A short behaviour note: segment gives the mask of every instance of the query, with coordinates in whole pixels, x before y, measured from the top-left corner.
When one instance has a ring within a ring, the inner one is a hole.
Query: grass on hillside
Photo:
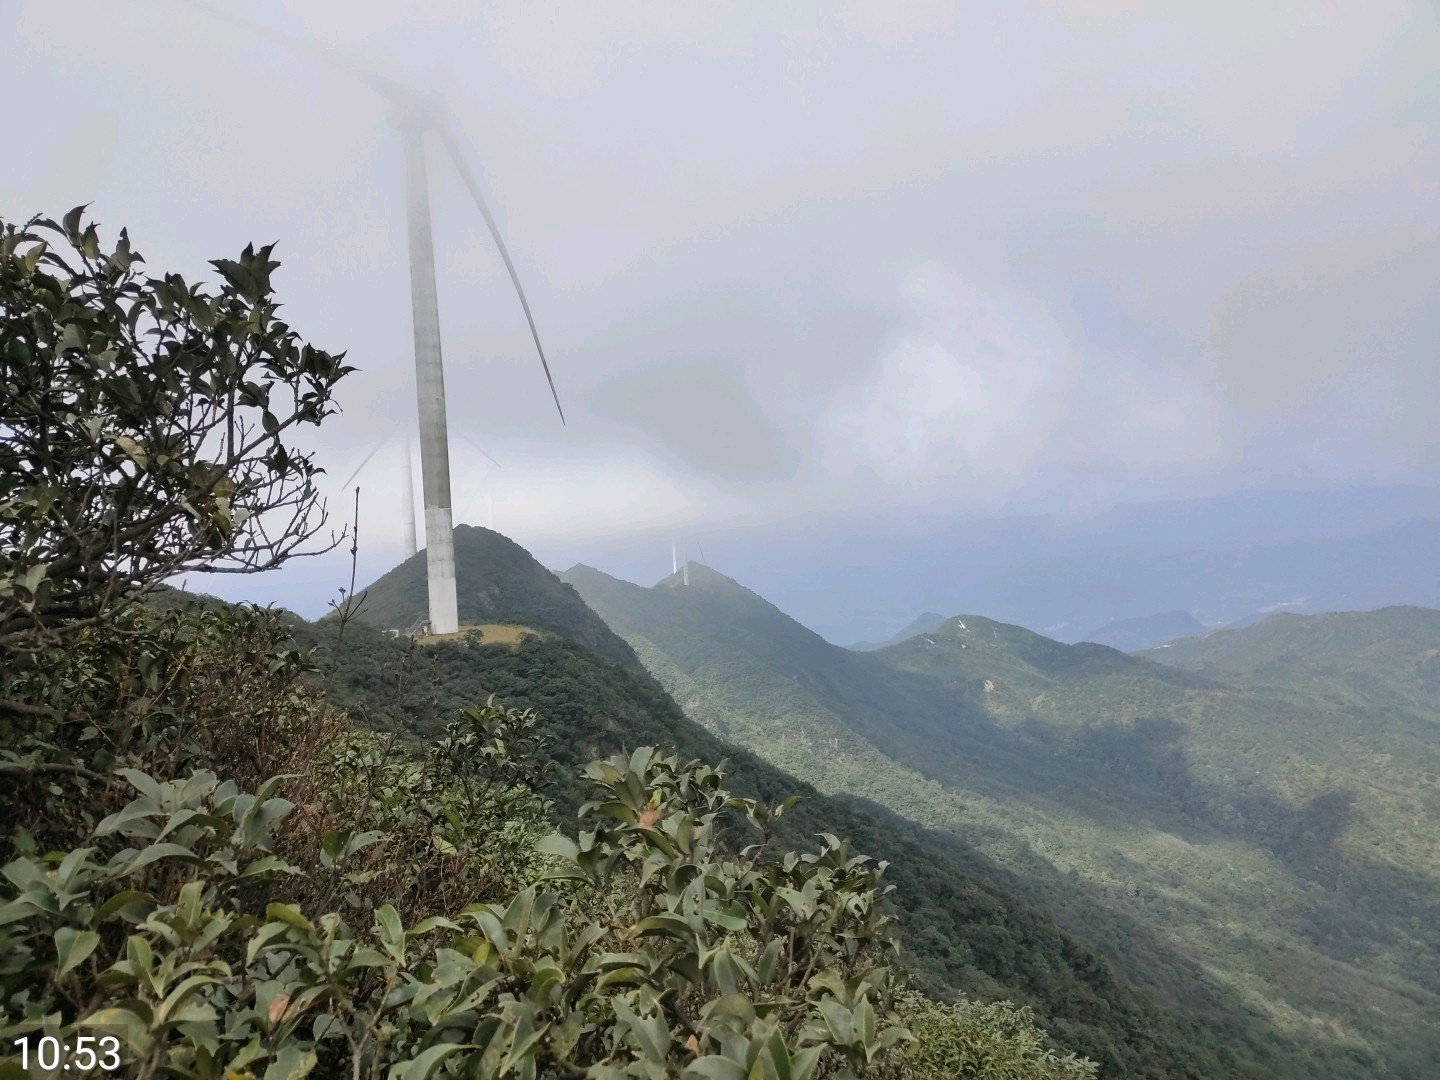
[[[479,644],[517,646],[528,637],[539,636],[539,632],[527,626],[518,624],[487,623],[462,625],[456,633],[447,635],[429,634],[419,635],[415,640],[424,647],[442,642],[469,642]]]

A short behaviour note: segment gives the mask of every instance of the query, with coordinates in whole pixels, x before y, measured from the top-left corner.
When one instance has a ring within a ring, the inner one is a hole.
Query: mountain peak
[[[688,587],[709,590],[737,590],[746,594],[755,595],[739,583],[705,564],[689,561],[680,568],[657,583],[655,588],[679,588]]]
[[[458,615],[463,625],[513,620],[572,640],[634,670],[644,670],[631,648],[583,601],[575,589],[543,566],[522,546],[499,533],[479,527],[460,524],[454,531]],[[403,629],[414,624],[428,609],[427,569],[424,554],[417,554],[381,576],[366,589],[356,618],[376,626]],[[599,571],[582,567],[589,574],[602,576]]]

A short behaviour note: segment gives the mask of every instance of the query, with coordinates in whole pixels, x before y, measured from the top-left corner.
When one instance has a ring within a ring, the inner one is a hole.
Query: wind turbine
[[[505,243],[462,151],[448,110],[432,95],[427,95],[387,77],[351,66],[310,42],[294,39],[229,13],[217,12],[285,45],[345,69],[393,105],[393,121],[401,135],[404,149],[406,210],[427,565],[429,629],[432,634],[457,633],[458,625],[448,433],[434,256],[434,241],[426,158],[426,136],[435,133],[484,219],[519,298],[562,424],[565,418],[531,310]]]
[[[417,553],[416,522],[414,504],[414,489],[411,439],[408,430],[404,440],[404,457],[402,475],[402,490],[404,537],[404,559],[407,561]]]
[[[533,316],[503,238],[458,145],[448,118],[433,101],[388,80],[369,76],[365,80],[397,107],[397,122],[404,140],[407,219],[424,512],[430,633],[447,634],[458,632],[448,435],[431,216],[424,136],[435,131],[481,214],[503,260],[522,307],[562,422],[564,415]]]

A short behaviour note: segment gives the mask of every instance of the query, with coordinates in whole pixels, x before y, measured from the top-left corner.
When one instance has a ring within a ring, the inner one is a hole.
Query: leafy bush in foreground
[[[542,846],[553,855],[550,885],[524,887],[507,903],[482,903],[406,926],[388,902],[348,917],[284,902],[300,869],[272,853],[294,805],[276,795],[278,778],[250,796],[205,770],[164,783],[133,769],[123,772],[137,796],[95,828],[90,844],[59,856],[20,855],[3,869],[14,895],[0,910],[0,989],[19,1020],[4,1033],[107,1031],[122,1036],[136,1075],[321,1074],[424,1076],[446,1062],[446,1072],[480,1076],[707,1077],[847,1075],[894,1062],[886,1052],[910,1037],[891,1012],[883,917],[876,912],[880,869],[828,836],[818,852],[761,864],[758,845],[722,855],[719,816],[730,809],[763,826],[774,816],[767,807],[728,795],[718,771],[645,751],[592,766],[594,826],[574,840],[553,834]],[[347,868],[385,836],[326,843],[319,860]]]

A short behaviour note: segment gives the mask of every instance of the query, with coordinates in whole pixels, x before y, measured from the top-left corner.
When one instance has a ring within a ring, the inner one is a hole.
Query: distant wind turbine
[[[414,508],[413,467],[410,435],[407,431],[403,441],[402,484],[402,510],[404,557],[407,561],[416,554],[416,522]],[[391,430],[382,436],[351,473],[340,487],[342,493],[362,473],[381,448],[388,443],[395,433]]]
[[[404,441],[404,458],[402,474],[402,487],[404,539],[404,557],[407,562],[417,551],[416,523],[414,499],[414,486],[411,441],[408,431]]]
[[[412,440],[408,429],[403,439],[403,456],[401,461],[402,491],[402,513],[404,557],[407,561],[417,553],[415,503],[414,496]],[[339,490],[343,492],[360,476],[381,449],[387,445],[394,436],[393,428],[380,437],[370,450],[341,485]],[[470,445],[494,467],[499,469],[500,463],[491,455],[462,432],[461,438]],[[494,513],[490,493],[486,493],[489,527],[494,530]]]
[[[562,424],[565,418],[536,325],[508,249],[461,150],[450,114],[433,95],[425,95],[399,82],[341,61],[327,50],[202,4],[207,9],[244,24],[254,31],[349,72],[391,103],[404,146],[406,206],[417,397],[419,420],[430,633],[447,635],[458,631],[449,450],[429,186],[425,149],[425,136],[434,131],[481,214],[507,270],[523,310]]]

